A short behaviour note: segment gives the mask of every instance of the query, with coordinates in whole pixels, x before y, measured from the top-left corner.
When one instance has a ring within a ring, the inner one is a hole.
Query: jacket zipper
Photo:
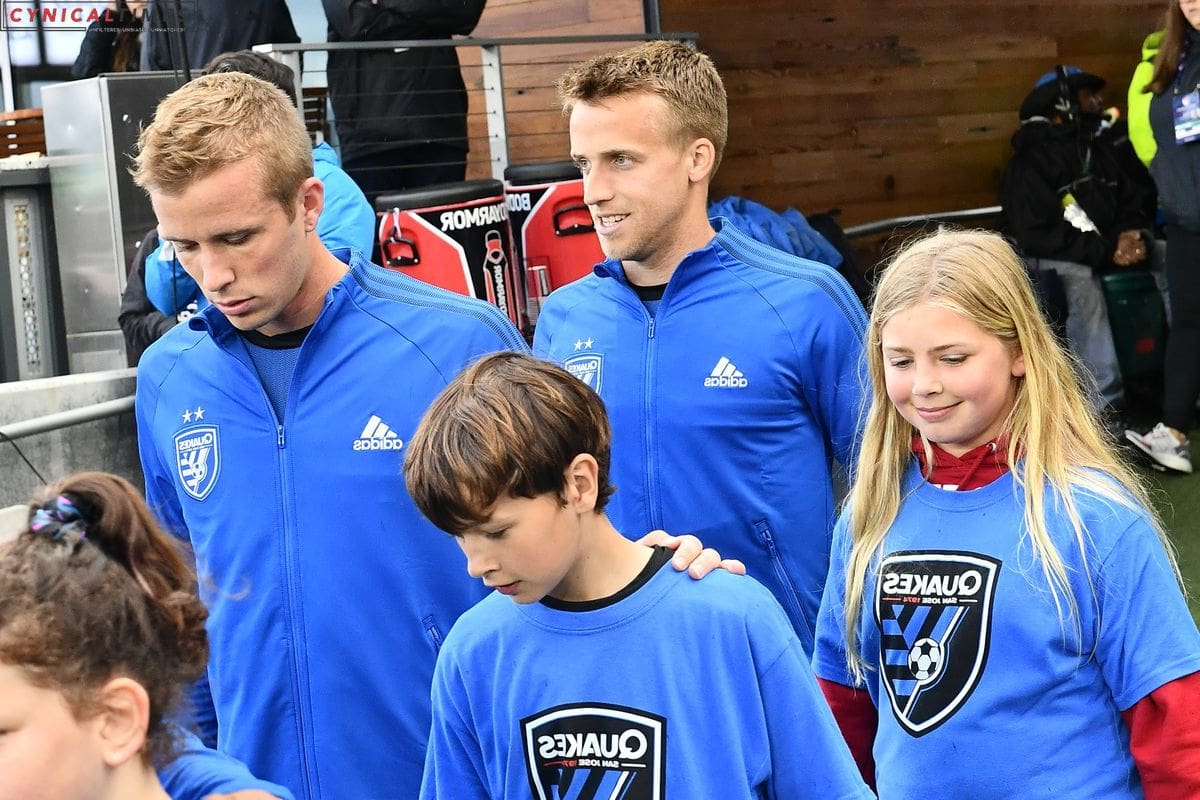
[[[307,706],[302,696],[301,655],[301,638],[296,619],[296,611],[300,606],[296,590],[297,559],[294,550],[294,522],[289,512],[290,504],[285,500],[281,503],[283,518],[283,544],[287,605],[286,611],[291,642],[292,691],[294,707],[297,718],[297,729],[303,789],[306,796],[312,796],[312,773],[311,760],[305,734],[307,716],[306,712]],[[285,426],[277,422],[277,438],[280,484],[283,489],[282,496],[286,499],[290,494],[290,474],[287,466]]]
[[[294,520],[290,513],[290,505],[285,499],[283,503],[283,543],[285,562],[286,592],[288,605],[286,610],[292,647],[291,659],[294,706],[297,719],[297,732],[303,793],[310,798],[320,795],[315,778],[315,754],[311,753],[306,733],[310,723],[308,712],[309,700],[308,676],[302,670],[304,639],[298,617],[302,612],[303,605],[298,594],[299,574],[298,558],[295,551],[298,538]],[[280,481],[283,499],[292,495],[291,479],[286,454],[287,441],[285,425],[276,418]],[[294,407],[296,377],[300,369],[304,343],[302,343],[288,387],[285,414]]]
[[[644,456],[645,460],[644,482],[646,502],[647,517],[646,521],[650,530],[663,528],[662,514],[657,495],[657,485],[654,479],[655,472],[654,445],[656,430],[656,422],[652,412],[654,407],[651,387],[654,383],[654,360],[656,324],[657,315],[664,313],[666,300],[671,291],[671,284],[669,280],[657,307],[656,314],[651,314],[626,277],[621,277],[618,281],[632,297],[634,305],[640,309],[646,322],[646,343],[643,376],[643,412],[645,436]]]
[[[768,523],[764,520],[755,523],[756,531],[768,550],[768,554],[777,578],[784,593],[787,608],[799,635],[805,638],[805,652],[811,652],[813,645],[813,636],[811,624],[803,612],[795,585],[787,571]]]
[[[648,515],[647,522],[651,531],[662,527],[661,511],[657,497],[655,477],[654,441],[656,430],[655,420],[653,416],[653,399],[652,395],[655,340],[655,317],[650,315],[648,310],[642,304],[642,311],[648,318],[646,354],[643,406],[645,422],[645,465],[646,499]],[[638,536],[648,531],[637,531]]]
[[[439,653],[443,642],[443,637],[434,615],[428,615],[423,618],[422,623],[433,646],[435,653]]]
[[[252,364],[248,364],[234,352],[229,353],[248,370],[258,386],[269,415],[276,427],[277,467],[281,490],[282,538],[287,606],[283,609],[288,621],[288,631],[291,641],[290,662],[291,666],[293,703],[296,716],[302,785],[301,789],[306,797],[312,797],[314,793],[312,760],[305,733],[307,722],[306,705],[302,699],[300,659],[300,634],[295,618],[299,605],[296,593],[296,559],[293,551],[294,531],[287,498],[290,494],[290,477],[285,456],[286,444],[286,432],[284,424],[280,421],[258,374]],[[293,401],[294,377],[301,361],[298,356],[288,391],[288,409]]]

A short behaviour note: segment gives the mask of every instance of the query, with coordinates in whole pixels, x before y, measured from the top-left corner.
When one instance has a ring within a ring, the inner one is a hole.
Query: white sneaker
[[[1157,464],[1168,469],[1189,474],[1193,471],[1188,440],[1180,443],[1171,428],[1160,422],[1152,430],[1143,435],[1131,430],[1126,430],[1125,435],[1127,439],[1150,457]]]

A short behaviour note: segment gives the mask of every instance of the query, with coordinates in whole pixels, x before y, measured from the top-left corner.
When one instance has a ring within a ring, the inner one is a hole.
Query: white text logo
[[[353,446],[354,451],[400,450],[403,446],[403,442],[393,430],[376,415],[372,415],[365,426],[359,438],[354,441]]]
[[[439,221],[442,231],[453,230],[459,230],[470,227],[500,224],[507,218],[505,207],[502,203],[491,205],[443,212],[440,216]]]
[[[704,387],[712,387],[744,388],[748,386],[748,381],[740,370],[726,357],[722,356],[714,367],[709,376],[704,379]]]

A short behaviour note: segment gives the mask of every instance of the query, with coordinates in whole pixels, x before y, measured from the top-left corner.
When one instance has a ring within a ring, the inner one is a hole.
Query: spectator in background
[[[1158,148],[1149,121],[1149,108],[1154,94],[1144,91],[1154,75],[1154,65],[1165,34],[1165,30],[1158,30],[1147,35],[1142,44],[1142,60],[1135,69],[1127,94],[1127,112],[1130,142],[1140,160],[1148,169]]]
[[[1060,67],[1041,76],[1020,108],[1021,126],[1012,139],[1014,152],[1001,182],[1002,228],[1016,243],[1036,270],[1056,272],[1064,283],[1068,308],[1066,327],[1068,342],[1095,379],[1103,405],[1119,407],[1124,404],[1124,389],[1099,275],[1105,271],[1147,265],[1152,238],[1147,189],[1124,172],[1111,147],[1098,142],[1102,104],[1099,93],[1106,81],[1074,67]]]
[[[372,202],[381,193],[465,179],[467,151],[467,96],[455,48],[414,48],[403,51],[331,52],[328,59],[327,77],[344,167]],[[412,0],[324,0],[329,42],[440,39],[472,33],[483,11],[486,0],[464,0],[435,2]]]
[[[367,256],[371,254],[375,233],[375,215],[364,194],[339,165],[337,153],[326,143],[322,142],[313,148],[314,174],[324,185],[325,205],[317,224],[316,233],[329,250],[352,248]],[[172,319],[191,309],[202,308],[208,304],[195,282],[186,272],[168,247],[158,247],[145,262],[145,293],[155,308]],[[219,54],[204,67],[205,74],[238,72],[248,74],[276,85],[295,103],[297,95],[292,72],[280,63],[250,50]]]
[[[1116,106],[1105,109],[1095,141],[1099,145],[1109,148],[1124,174],[1140,188],[1139,194],[1143,197],[1145,217],[1153,222],[1153,231],[1156,241],[1161,239],[1161,220],[1157,218],[1158,196],[1154,181],[1147,168],[1148,164],[1142,161],[1135,148],[1128,121],[1120,116],[1120,111]],[[1157,258],[1155,263],[1157,269],[1161,258]],[[1165,280],[1161,288],[1165,289]]]
[[[285,0],[184,0],[180,5],[184,40],[189,68],[196,68],[223,52],[247,49],[258,44],[300,42]],[[183,62],[175,47],[175,34],[171,32],[174,18],[172,0],[149,0],[141,57],[141,70],[169,70],[181,68]]]
[[[1195,404],[1200,393],[1200,120],[1188,121],[1182,111],[1185,105],[1200,106],[1200,0],[1169,0],[1162,36],[1156,41],[1147,38],[1146,48],[1158,47],[1150,75],[1131,86],[1131,127],[1143,158],[1150,158],[1150,171],[1158,187],[1167,233],[1166,264],[1171,313],[1171,328],[1167,341],[1164,369],[1164,401],[1161,421],[1146,435],[1129,429],[1125,436],[1164,469],[1187,473],[1193,472],[1188,431],[1195,425]]]
[[[151,229],[145,236],[139,246],[128,274],[126,287],[123,291],[118,321],[124,335],[128,366],[136,366],[143,352],[155,341],[173,327],[177,320],[174,314],[169,316],[155,306],[147,296],[145,277],[146,261],[149,254],[158,252],[158,238],[156,229]]]
[[[139,67],[142,25],[147,0],[109,0],[104,11],[87,28],[76,60],[71,69],[72,78],[79,79],[93,77],[102,73],[115,72],[137,71]]]

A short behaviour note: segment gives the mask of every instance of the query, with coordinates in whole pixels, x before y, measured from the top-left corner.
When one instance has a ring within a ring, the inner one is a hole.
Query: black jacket
[[[1200,142],[1176,145],[1174,130],[1173,99],[1176,92],[1185,94],[1200,86],[1200,31],[1192,30],[1186,33],[1190,41],[1189,55],[1171,86],[1151,99],[1149,117],[1157,149],[1150,170],[1157,184],[1166,221],[1169,227],[1177,226],[1200,234]]]
[[[1146,195],[1146,189],[1123,171],[1111,147],[1072,124],[1056,124],[1037,116],[1024,122],[1013,138],[1014,155],[1006,167],[1000,187],[1000,200],[1003,210],[1001,226],[1027,256],[1083,263],[1097,270],[1111,269],[1119,233],[1126,230],[1147,230],[1153,225],[1145,210],[1153,205]],[[1064,219],[1064,199],[1069,193],[1091,220],[1099,232],[1085,232]]]
[[[185,0],[180,4],[183,14],[184,37],[190,69],[196,74],[212,58],[224,52],[247,49],[258,44],[300,42],[285,0]],[[181,67],[181,61],[176,55],[173,59],[174,35],[166,30],[171,28],[170,0],[150,0],[147,10],[140,66],[144,70],[169,70]]]
[[[467,150],[467,96],[455,48],[413,49],[402,52],[329,52],[327,75],[343,160],[399,149],[408,144],[436,142]],[[322,0],[329,25],[329,42],[438,39],[471,33],[484,10],[484,0],[340,0]]]
[[[145,287],[145,262],[148,255],[156,249],[158,242],[156,228],[146,234],[135,255],[127,280],[127,285],[122,295],[118,321],[125,338],[128,366],[136,366],[142,354],[150,345],[174,326],[177,320],[160,313],[148,299]]]
[[[102,73],[136,71],[139,65],[141,28],[142,24],[127,7],[121,6],[116,12],[106,10],[87,27],[79,52],[71,70],[72,77],[78,79],[93,77]]]

